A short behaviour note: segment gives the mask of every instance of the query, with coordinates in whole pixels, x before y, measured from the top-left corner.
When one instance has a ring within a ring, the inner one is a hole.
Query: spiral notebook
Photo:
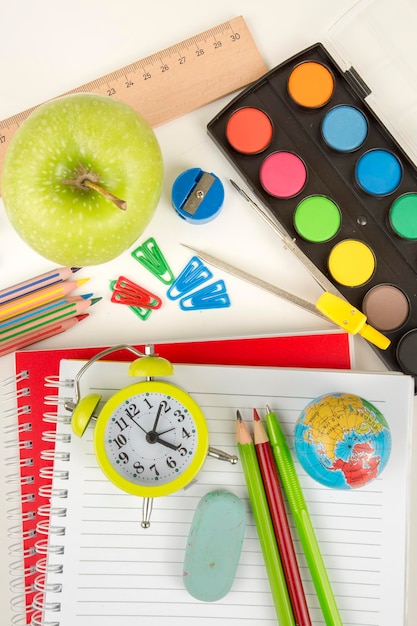
[[[27,350],[15,353],[15,375],[3,384],[2,409],[6,446],[12,451],[7,461],[6,480],[18,484],[9,495],[7,510],[10,525],[9,536],[14,537],[9,549],[12,562],[10,576],[12,595],[12,605],[18,624],[30,624],[34,610],[33,606],[34,596],[42,593],[42,578],[45,572],[48,541],[51,487],[54,459],[59,454],[55,449],[57,410],[57,383],[61,358],[89,359],[100,351],[102,347],[91,347],[59,350]],[[218,363],[232,365],[285,366],[300,367],[320,367],[346,369],[351,367],[351,344],[349,335],[338,332],[271,336],[160,344],[155,344],[155,349],[172,361],[178,363]],[[131,359],[131,353],[121,352],[116,354],[119,360]]]
[[[141,528],[142,499],[121,492],[104,477],[93,455],[92,425],[81,439],[71,435],[71,425],[64,419],[58,421],[51,503],[50,537],[45,577],[40,577],[39,588],[45,588],[45,596],[39,593],[39,618],[44,610],[44,624],[56,623],[62,626],[113,626],[116,622],[128,626],[194,626],[199,622],[209,625],[241,624],[275,626],[277,622],[258,538],[251,513],[242,467],[207,458],[196,482],[181,492],[154,500],[150,529]],[[353,490],[335,490],[321,486],[297,468],[343,623],[358,626],[390,626],[404,623],[406,544],[407,481],[414,385],[411,377],[395,374],[379,374],[329,370],[221,366],[217,365],[176,365],[171,382],[187,390],[201,407],[209,425],[210,445],[236,454],[236,409],[248,421],[253,420],[253,407],[263,416],[266,403],[276,412],[291,446],[294,422],[307,403],[322,394],[336,391],[356,394],[374,404],[384,415],[391,429],[393,446],[388,464],[380,476],[365,487]],[[193,515],[200,499],[213,489],[229,489],[243,500],[247,510],[247,525],[240,562],[231,591],[218,602],[199,602],[188,594],[182,580],[184,556]],[[132,382],[127,373],[128,363],[96,362],[83,375],[80,394],[99,393],[104,401],[117,390]],[[59,414],[64,417],[63,401],[73,398],[72,380],[85,361],[62,360],[60,369]],[[295,543],[313,626],[319,626],[324,620],[297,539]]]

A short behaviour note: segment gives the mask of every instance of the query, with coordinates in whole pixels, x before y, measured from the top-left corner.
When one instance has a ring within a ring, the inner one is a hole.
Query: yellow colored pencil
[[[84,278],[74,281],[65,281],[51,285],[27,295],[15,299],[0,306],[0,322],[35,308],[46,303],[51,302],[64,296],[71,292],[78,287],[86,283],[90,278]]]

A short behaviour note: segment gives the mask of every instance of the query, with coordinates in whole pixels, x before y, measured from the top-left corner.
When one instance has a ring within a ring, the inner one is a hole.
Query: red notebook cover
[[[28,625],[31,621],[32,604],[35,594],[44,590],[34,588],[34,582],[46,565],[46,551],[49,532],[54,532],[49,527],[49,506],[54,454],[56,420],[57,382],[60,362],[62,358],[89,359],[101,351],[104,347],[90,347],[49,350],[26,350],[15,353],[20,475],[20,491],[17,495],[21,506],[23,549],[22,567],[15,571],[24,581],[25,606],[21,608]],[[350,339],[347,333],[334,332],[230,339],[154,344],[155,351],[174,363],[179,363],[326,368],[335,369],[347,369],[351,368]],[[126,350],[112,353],[108,358],[122,360],[132,360],[132,353]],[[135,345],[140,350],[144,350],[144,345]],[[16,506],[12,512],[16,516]]]

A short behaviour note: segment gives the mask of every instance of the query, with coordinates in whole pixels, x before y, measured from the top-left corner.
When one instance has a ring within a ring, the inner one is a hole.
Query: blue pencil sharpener
[[[208,222],[215,218],[219,213],[222,207],[224,200],[224,188],[222,182],[215,174],[206,172],[199,168],[191,168],[180,174],[174,182],[172,189],[172,204],[179,216],[188,222],[194,224],[203,224]]]

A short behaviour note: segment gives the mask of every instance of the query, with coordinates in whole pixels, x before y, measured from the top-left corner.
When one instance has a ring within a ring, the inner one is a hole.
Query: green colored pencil
[[[311,575],[322,611],[326,626],[342,626],[342,622],[314,530],[291,454],[281,427],[275,415],[267,405],[266,410],[266,424],[278,471],[297,530],[303,550]]]
[[[91,306],[100,301],[102,297],[92,298],[85,298],[81,296],[76,296],[49,303],[43,307],[39,307],[19,316],[14,317],[0,324],[0,346],[2,347],[13,341],[30,333],[47,328],[51,325],[81,314]]]
[[[238,410],[237,412],[237,444],[249,495],[251,505],[261,546],[279,626],[295,626],[294,617],[283,570],[279,554],[275,535],[263,484],[253,440]]]

